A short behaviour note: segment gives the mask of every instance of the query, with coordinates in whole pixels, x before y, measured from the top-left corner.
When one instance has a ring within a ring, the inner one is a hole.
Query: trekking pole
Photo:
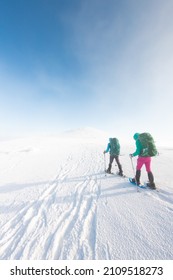
[[[106,161],[105,152],[104,154],[104,165],[105,177],[106,175]]]
[[[139,191],[138,188],[138,187],[137,183],[136,178],[135,170],[133,162],[132,157],[130,156],[132,167],[135,181],[137,188],[137,193]]]

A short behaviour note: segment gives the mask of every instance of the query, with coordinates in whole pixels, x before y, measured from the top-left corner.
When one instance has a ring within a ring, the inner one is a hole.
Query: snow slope
[[[173,259],[173,164],[173,148],[161,148],[159,157],[153,158],[153,171],[159,188],[159,192],[141,189],[138,193],[136,188],[129,183],[126,178],[111,175],[105,176],[103,151],[107,145],[107,138],[103,135],[91,131],[86,138],[85,133],[80,137],[78,132],[75,138],[76,132],[55,137],[23,139],[1,142],[0,151],[0,259],[45,260],[61,259],[65,260],[126,259]],[[128,152],[133,152],[134,148],[132,141],[132,147],[122,147],[120,159],[125,173],[129,176],[133,174]],[[145,170],[143,170],[143,180],[146,180]],[[106,164],[108,164],[108,155],[106,155]],[[118,168],[114,166],[114,171]]]

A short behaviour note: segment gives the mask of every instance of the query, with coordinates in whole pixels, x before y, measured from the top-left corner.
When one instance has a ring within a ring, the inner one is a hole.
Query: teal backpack
[[[138,139],[140,142],[142,146],[143,147],[142,152],[140,155],[144,157],[150,156],[148,157],[151,157],[155,156],[159,153],[158,152],[156,148],[154,140],[150,133],[141,133],[138,138]]]
[[[114,156],[118,156],[120,153],[120,146],[119,142],[117,138],[111,138],[110,141],[110,155]]]

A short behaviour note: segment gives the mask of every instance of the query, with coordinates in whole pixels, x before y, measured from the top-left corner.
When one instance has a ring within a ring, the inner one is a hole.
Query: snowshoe
[[[136,184],[136,180],[133,178],[129,178],[129,182],[134,185],[140,187],[138,188],[142,188],[146,189],[146,186],[141,184],[142,183]]]
[[[129,178],[130,183],[131,183],[135,185],[136,185],[136,181],[135,178]]]

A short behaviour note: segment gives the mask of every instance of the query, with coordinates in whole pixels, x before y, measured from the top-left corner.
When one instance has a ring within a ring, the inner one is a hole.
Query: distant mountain
[[[80,128],[72,130],[65,131],[63,134],[63,136],[69,136],[73,138],[94,138],[96,139],[101,138],[105,138],[109,137],[107,132],[90,127],[83,127],[85,128]]]

